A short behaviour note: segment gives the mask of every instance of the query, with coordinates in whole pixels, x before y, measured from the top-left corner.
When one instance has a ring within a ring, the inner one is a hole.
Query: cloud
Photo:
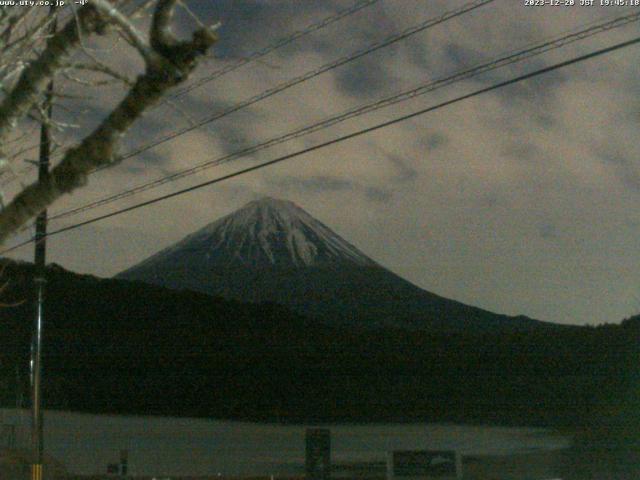
[[[521,105],[525,103],[529,105],[535,110],[541,110],[550,108],[551,104],[557,97],[558,89],[570,79],[563,71],[555,70],[496,90],[495,94],[506,103],[512,105]],[[549,65],[545,62],[534,59],[529,62],[525,73],[537,71]],[[533,105],[532,100],[536,100]]]
[[[502,153],[504,156],[513,158],[522,161],[533,161],[540,160],[543,154],[542,150],[536,145],[529,140],[518,143],[517,139],[508,139]]]
[[[445,146],[450,142],[447,136],[443,134],[438,132],[433,132],[435,133],[430,133],[425,136],[422,141],[427,151],[432,151],[444,146]]]
[[[387,91],[394,82],[394,77],[387,70],[381,62],[374,58],[370,58],[364,61],[361,61],[353,65],[340,68],[335,76],[336,86],[342,93],[359,99],[363,99],[375,97]]]
[[[640,192],[640,166],[637,160],[632,159],[628,156],[616,150],[611,150],[602,154],[601,157],[602,161],[608,166],[613,168],[621,182],[624,186],[636,192]]]
[[[314,192],[334,192],[348,190],[353,190],[357,188],[357,184],[350,180],[332,176],[324,175],[326,176],[315,176],[304,178],[297,178],[289,176],[280,179],[276,182],[277,186],[287,189],[297,189],[308,190]]]
[[[386,266],[425,289],[494,311],[573,323],[616,321],[628,314],[629,286],[640,284],[640,273],[628,267],[640,253],[637,240],[639,173],[640,148],[636,138],[640,107],[640,48],[631,48],[462,102],[363,136],[113,219],[98,233],[89,231],[84,239],[77,235],[59,244],[56,256],[85,271],[111,272],[110,263],[134,263],[262,194],[290,198]],[[375,99],[437,78],[615,14],[605,8],[527,9],[510,2],[497,2],[325,74],[173,140],[92,179],[84,190],[63,200],[55,209],[76,205],[185,168],[321,120]],[[464,1],[385,0],[195,90],[176,102],[197,121],[425,19],[463,5]],[[465,93],[630,37],[639,29],[632,25],[500,70],[456,84],[269,149],[242,160],[207,170],[134,198],[135,202],[188,186],[422,109]],[[347,1],[302,2],[290,0],[192,2],[188,5],[205,21],[223,20],[216,57],[194,75],[198,79],[351,4]],[[132,134],[130,148],[190,124],[189,120],[168,106],[154,110]],[[126,245],[128,231],[139,232],[132,254],[116,249],[117,259],[87,247],[98,239],[105,245]],[[113,61],[124,66],[136,64],[118,50]],[[193,25],[187,15],[178,17],[184,32]],[[621,8],[614,13],[621,16],[634,10]],[[133,197],[116,205],[125,206],[134,202]]]
[[[392,196],[391,190],[381,188],[369,186],[364,189],[365,194],[368,199],[377,202],[386,202],[390,200]]]
[[[387,155],[387,159],[396,167],[397,174],[394,178],[395,182],[402,183],[409,182],[414,180],[418,177],[418,173],[416,169],[411,166],[407,161],[399,156],[395,155]]]
[[[230,0],[224,0],[213,2],[204,2],[196,0],[192,0],[187,3],[191,9],[202,21],[212,23],[218,21],[222,22],[219,31],[220,41],[216,44],[215,49],[220,56],[228,58],[240,58],[266,45],[285,37],[291,29],[292,21],[300,29],[309,25],[321,18],[335,12],[340,8],[345,8],[343,3],[334,1],[314,2],[300,2],[245,0],[241,2]],[[301,44],[306,45],[306,38]],[[184,19],[184,23],[188,23],[188,19]],[[287,47],[281,51],[287,52]]]
[[[283,193],[294,192],[298,193],[303,192],[310,193],[315,195],[327,193],[341,193],[350,192],[355,193],[375,202],[384,202],[389,200],[392,196],[392,192],[386,188],[370,185],[364,185],[349,179],[326,175],[319,175],[303,178],[298,178],[290,176],[276,179],[269,182],[271,188],[276,187],[279,195],[282,197]]]
[[[484,55],[472,48],[455,43],[450,43],[444,47],[443,53],[445,57],[445,62],[448,63],[451,68],[455,70],[464,70],[478,63],[482,62]]]
[[[559,235],[558,234],[557,228],[554,224],[550,223],[544,223],[538,226],[540,237],[544,239],[549,240],[557,239]]]

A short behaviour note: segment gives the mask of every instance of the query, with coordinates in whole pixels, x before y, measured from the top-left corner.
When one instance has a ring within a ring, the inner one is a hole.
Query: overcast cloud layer
[[[565,323],[594,324],[618,321],[640,310],[640,208],[640,140],[640,47],[636,46],[465,101],[412,120],[301,157],[49,240],[49,259],[75,271],[111,276],[258,196],[268,195],[291,199],[383,265],[428,291],[493,311]],[[632,8],[524,6],[523,1],[499,0],[489,5],[337,69],[127,161],[119,167],[95,175],[83,191],[59,203],[53,211],[65,209],[214,158],[358,105],[473,65],[595,21],[632,12]],[[459,1],[380,0],[377,4],[192,92],[177,103],[196,120],[418,22],[466,3]],[[637,23],[354,120],[222,167],[218,167],[87,214],[51,224],[55,228],[149,198],[370,125],[408,113],[504,79],[639,35]],[[223,19],[216,58],[196,73],[198,78],[246,55],[295,30],[350,5],[350,1],[190,1],[195,13],[205,20]],[[185,116],[164,106],[149,115],[128,140],[130,147],[189,124]],[[119,58],[114,48],[114,59],[124,66],[136,64],[134,58]],[[32,247],[22,249],[15,257],[32,258]],[[187,16],[179,20],[186,30]]]

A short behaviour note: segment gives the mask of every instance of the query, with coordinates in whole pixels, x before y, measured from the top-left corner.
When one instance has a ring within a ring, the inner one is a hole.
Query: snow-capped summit
[[[373,261],[357,249],[292,202],[268,197],[264,197],[247,204],[239,210],[211,224],[185,240],[207,250],[208,261],[220,265],[241,264],[251,266],[262,266],[266,265],[283,267],[294,266],[326,266],[345,262],[360,265],[374,265]]]
[[[143,262],[139,267],[167,261],[204,265],[211,267],[248,267],[252,268],[269,267],[287,268],[296,267],[328,267],[348,264],[360,266],[375,266],[375,262],[292,202],[269,197],[264,197],[246,204],[238,210],[202,228],[171,247],[162,251]]]
[[[193,290],[246,302],[273,302],[288,306],[301,314],[326,320],[369,325],[386,324],[416,328],[484,328],[505,324],[524,327],[537,322],[527,319],[516,319],[474,308],[423,290],[376,263],[321,222],[290,201],[265,197],[248,203],[238,210],[212,223],[117,276],[121,278],[161,285],[169,288]]]

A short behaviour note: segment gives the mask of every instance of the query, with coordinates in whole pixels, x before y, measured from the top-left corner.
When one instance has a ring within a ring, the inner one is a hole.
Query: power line
[[[180,179],[233,160],[317,131],[382,108],[387,107],[479,75],[547,52],[604,32],[627,25],[640,19],[640,12],[600,23],[561,37],[555,37],[544,42],[508,54],[493,60],[433,81],[371,103],[359,106],[328,118],[320,122],[309,125],[291,132],[242,149],[172,174],[102,198],[84,205],[54,214],[49,219],[58,219],[84,212]]]
[[[199,87],[217,79],[265,56],[305,36],[315,32],[377,3],[382,0],[361,0],[348,7],[294,32],[287,36],[279,39],[273,43],[253,52],[233,63],[219,69],[183,88],[174,92],[154,107],[155,109],[171,100],[178,98]],[[34,144],[17,152],[12,155],[13,158],[32,150],[38,148],[39,144]],[[20,175],[28,173],[35,167],[29,166],[17,173]],[[18,178],[12,178],[0,183],[0,186],[6,186]]]
[[[173,93],[170,98],[174,99],[239,68],[268,54],[295,41],[300,38],[330,25],[336,22],[376,3],[381,0],[366,0],[357,2],[351,6],[304,28],[296,31],[286,37],[280,39],[272,44],[251,53],[237,62],[219,69],[183,88]]]
[[[493,2],[496,0],[476,0],[456,9],[445,12],[438,16],[426,20],[408,28],[396,34],[391,35],[364,48],[314,69],[265,91],[186,128],[172,132],[123,155],[120,160],[126,160],[168,141],[172,140],[191,131],[256,103],[283,91],[366,55],[423,31]],[[111,166],[98,167],[94,172],[101,171]],[[64,212],[51,218],[57,218],[68,215]]]
[[[515,77],[446,101],[388,121],[335,138],[253,166],[167,194],[118,210],[67,226],[51,232],[46,236],[52,236],[75,229],[178,196],[211,185],[286,161],[329,146],[379,130],[471,98],[529,79],[593,58],[600,56],[640,43],[640,36],[633,39],[623,42],[577,57]],[[34,241],[33,238],[7,249],[3,250],[0,255],[8,253]]]
[[[309,71],[301,75],[262,92],[185,128],[171,132],[131,151],[123,155],[120,159],[122,161],[138,155],[157,146],[172,140],[203,126],[262,101],[279,93],[360,58],[428,29],[486,5],[494,2],[496,0],[475,0],[456,9],[445,12],[438,16],[426,20],[408,28],[396,34],[391,35],[366,47]],[[94,169],[92,173],[98,172],[111,167],[110,164]]]
[[[446,12],[437,17],[429,19],[406,29],[401,32],[387,37],[353,53],[339,58],[271,88],[217,113],[188,127],[167,134],[133,150],[121,157],[121,161],[130,158],[166,142],[174,139],[198,128],[250,106],[292,87],[307,81],[327,72],[358,59],[435,26],[491,3],[496,0],[475,0],[457,9]],[[93,170],[97,172],[110,167],[109,165]]]

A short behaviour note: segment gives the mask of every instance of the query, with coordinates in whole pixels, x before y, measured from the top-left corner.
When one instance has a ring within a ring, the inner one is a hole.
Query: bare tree
[[[10,172],[15,169],[15,162],[24,152],[23,138],[42,121],[48,121],[43,106],[47,86],[52,79],[71,80],[76,84],[97,88],[116,81],[123,89],[122,96],[90,131],[84,132],[72,142],[56,142],[58,158],[55,166],[44,180],[23,187],[0,211],[0,243],[62,196],[86,184],[88,176],[95,169],[118,164],[121,160],[118,153],[124,136],[146,111],[155,104],[173,87],[185,81],[216,40],[215,26],[208,27],[197,21],[187,40],[179,40],[172,30],[174,10],[182,4],[180,0],[92,0],[87,5],[76,7],[68,6],[51,14],[47,8],[21,7],[5,8],[0,13],[0,171]],[[90,44],[113,35],[141,60],[138,73],[131,78],[101,59]],[[53,98],[63,106],[63,100],[78,100],[77,94],[55,91]],[[51,128],[62,136],[72,125],[52,121]],[[49,26],[55,20],[60,25],[52,34]],[[139,24],[147,25],[144,34]]]

